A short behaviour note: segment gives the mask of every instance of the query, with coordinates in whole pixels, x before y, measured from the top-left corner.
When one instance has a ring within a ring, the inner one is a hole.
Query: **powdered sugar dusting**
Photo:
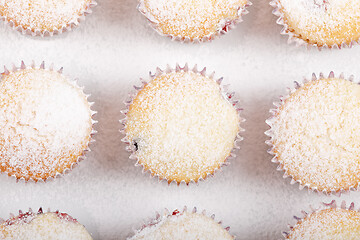
[[[29,212],[16,217],[13,219],[11,219],[0,225],[0,239],[9,240],[15,239],[30,240],[90,240],[92,239],[90,235],[86,230],[85,227],[75,221],[69,221],[66,219],[73,218],[69,217],[59,217],[59,213],[52,213],[36,214]],[[62,216],[68,215],[62,213]]]
[[[232,240],[233,238],[222,226],[217,223],[212,219],[202,214],[196,213],[191,213],[185,212],[181,214],[171,215],[165,215],[155,224],[146,227],[137,233],[134,237],[130,238],[130,240],[165,240],[163,239],[181,240],[185,239],[190,240],[206,239],[213,240]]]
[[[207,77],[191,72],[172,72],[156,77],[141,90],[131,104],[128,114],[125,128],[128,139],[137,149],[136,155],[140,164],[146,169],[157,175],[170,181],[174,180],[178,182],[184,181],[188,182],[192,180],[196,181],[200,178],[205,178],[207,174],[212,173],[226,160],[234,146],[234,141],[239,130],[240,120],[236,110],[222,95],[220,87],[215,81]]]
[[[360,213],[356,211],[337,208],[330,208],[313,213],[300,222],[296,224],[289,234],[287,239],[316,239],[320,240],[331,239],[359,239],[360,233]]]
[[[358,28],[360,24],[360,0],[278,0],[281,6],[281,10],[284,14],[286,24],[288,24],[291,31],[293,31],[299,37],[303,39],[319,46],[326,45],[331,46],[335,44],[350,43],[359,39],[360,35]]]
[[[218,1],[210,0],[143,0],[146,9],[152,17],[150,20],[157,23],[162,33],[167,34],[184,37],[188,37],[192,39],[196,38],[199,39],[212,34],[219,30],[219,26],[226,21],[231,21],[239,18],[238,11],[247,4],[247,0],[222,0]]]
[[[91,1],[89,0],[18,0],[0,0],[0,15],[1,15],[14,22],[16,26],[21,26],[25,29],[30,29],[34,32],[37,30],[53,32],[55,30],[59,30],[67,26],[72,23],[76,22],[79,17],[87,10]]]
[[[0,84],[0,169],[10,175],[14,175],[18,178],[32,179],[37,180],[52,177],[70,167],[86,149],[89,142],[92,125],[90,107],[83,92],[60,73],[48,70],[38,69],[26,69],[13,72],[8,75],[4,75]]]
[[[360,181],[359,175],[360,167],[360,86],[347,80],[341,79],[322,79],[315,81],[311,81],[291,94],[280,108],[272,125],[274,150],[278,160],[288,174],[292,176],[294,180],[300,181],[304,184],[319,190],[336,191],[343,189],[347,190],[351,187],[356,187]]]

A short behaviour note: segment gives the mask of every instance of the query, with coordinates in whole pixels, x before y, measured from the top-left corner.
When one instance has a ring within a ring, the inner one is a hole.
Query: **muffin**
[[[0,90],[0,171],[19,179],[39,181],[53,178],[71,168],[80,160],[91,139],[93,121],[91,117],[94,113],[90,108],[87,97],[79,87],[60,72],[45,68],[43,63],[40,68],[27,67],[22,63],[21,68],[11,71],[5,70],[1,77]]]
[[[271,5],[275,7],[275,15],[279,16],[278,23],[284,25],[283,33],[290,35],[290,40],[298,41],[298,43],[305,43],[321,48],[325,46],[330,48],[335,47],[350,46],[355,42],[359,40],[360,36],[359,26],[360,26],[360,0],[295,0],[272,0]]]
[[[306,186],[313,190],[321,191],[325,193],[339,193],[357,188],[360,180],[360,85],[351,81],[344,79],[342,75],[336,78],[332,72],[327,78],[322,75],[317,79],[314,73],[312,81],[306,81],[302,84],[296,84],[296,89],[292,90],[288,96],[283,98],[277,109],[273,110],[273,117],[266,121],[272,128],[266,133],[273,138],[268,142],[272,147],[270,152],[275,155],[274,161],[280,164],[280,169],[285,171],[285,176],[291,176],[294,182],[299,182],[302,186]]]
[[[215,36],[223,34],[232,28],[233,28],[236,23],[241,21],[241,16],[247,13],[246,7],[251,4],[248,0],[222,0],[218,1],[206,0],[166,0],[139,0],[138,10],[145,15],[152,25],[154,29],[163,35],[168,36],[174,39],[182,41],[203,41],[212,40]]]
[[[131,157],[138,160],[138,164],[143,166],[145,170],[149,170],[153,176],[157,176],[161,179],[166,179],[169,183],[174,181],[179,184],[183,182],[188,183],[192,181],[196,182],[201,179],[205,179],[207,175],[212,174],[224,164],[234,148],[238,148],[237,143],[241,138],[238,134],[241,129],[239,125],[241,121],[236,103],[233,99],[233,94],[226,94],[222,88],[219,81],[215,81],[211,76],[207,76],[204,70],[200,72],[195,68],[190,71],[186,65],[183,69],[178,66],[174,69],[169,68],[164,72],[158,69],[157,73],[151,76],[151,80],[138,89],[134,97],[130,100],[126,117],[123,121],[126,135],[125,141],[130,145],[130,149],[133,153]]]
[[[67,214],[58,211],[54,212],[43,213],[42,209],[40,208],[38,213],[34,213],[30,210],[29,212],[23,213],[20,210],[18,216],[9,219],[0,224],[0,239],[41,240],[92,240],[92,238],[83,225],[81,225],[78,221]]]
[[[322,207],[318,210],[312,212],[308,214],[304,212],[304,217],[300,218],[296,217],[298,221],[294,227],[291,227],[289,232],[285,232],[284,235],[286,239],[296,240],[297,239],[315,239],[319,240],[344,239],[360,239],[360,212],[353,210],[353,202],[348,209],[345,203],[340,207],[336,207],[335,200],[330,204],[324,204],[325,207]]]
[[[87,14],[91,13],[90,7],[96,5],[95,1],[91,0],[48,0],[44,1],[24,0],[14,0],[10,1],[2,0],[0,3],[0,15],[5,21],[9,22],[11,26],[25,33],[33,35],[52,35],[55,33],[60,33],[64,31],[69,30],[73,27],[79,24],[80,20],[84,18]]]
[[[221,222],[216,222],[213,214],[212,217],[205,216],[205,212],[201,213],[197,213],[196,208],[191,212],[188,212],[185,207],[184,211],[180,212],[177,210],[171,213],[167,212],[161,216],[158,214],[156,219],[145,225],[132,237],[127,240],[165,240],[163,239],[181,240],[185,239],[190,240],[206,239],[211,240],[233,240],[234,238],[229,232],[229,228],[224,228],[221,226]]]

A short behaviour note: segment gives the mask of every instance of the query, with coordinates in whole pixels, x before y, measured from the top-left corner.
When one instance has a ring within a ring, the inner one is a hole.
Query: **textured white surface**
[[[181,44],[162,37],[149,27],[144,17],[136,11],[137,0],[99,0],[99,5],[80,27],[72,32],[51,38],[42,39],[23,36],[6,26],[0,25],[0,65],[20,64],[22,58],[28,63],[34,58],[39,64],[42,60],[64,67],[64,73],[72,77],[78,77],[85,88],[85,93],[92,93],[89,101],[95,101],[94,109],[99,112],[95,117],[100,123],[94,127],[100,132],[94,138],[98,141],[91,146],[93,150],[83,162],[65,177],[45,184],[30,184],[18,183],[4,175],[0,175],[1,202],[0,207],[0,217],[7,218],[9,213],[22,209],[43,207],[66,212],[76,218],[92,232],[95,239],[123,239],[132,233],[132,226],[139,227],[142,220],[154,216],[157,210],[197,206],[216,214],[217,219],[221,219],[239,239],[278,239],[294,215],[298,215],[302,209],[308,209],[309,204],[318,205],[321,200],[328,201],[338,197],[308,194],[306,190],[299,191],[297,185],[290,185],[288,180],[282,179],[282,173],[277,172],[264,142],[267,138],[263,132],[268,129],[265,120],[271,115],[267,112],[279,95],[285,94],[286,87],[291,86],[294,80],[300,81],[303,75],[309,77],[312,72],[344,71],[348,75],[353,74],[360,80],[360,69],[357,63],[360,59],[360,48],[326,51],[309,50],[286,45],[287,38],[279,34],[281,27],[275,23],[276,17],[271,14],[272,9],[265,0],[254,0],[249,13],[239,25],[227,35],[210,43],[199,45]],[[139,77],[144,77],[158,66],[164,67],[168,62],[174,66],[176,62],[194,64],[216,71],[218,77],[223,76],[242,101],[243,115],[248,121],[241,125],[246,129],[237,159],[214,177],[197,185],[185,186],[167,185],[142,174],[140,168],[135,168],[120,140],[123,136],[119,134],[122,103],[133,84],[139,84]],[[340,197],[349,201],[359,201],[360,193],[353,193]]]
[[[352,41],[357,41],[359,38],[359,33],[357,30],[359,25],[360,13],[360,0],[300,0],[296,1],[288,0],[278,0],[277,2],[282,6],[280,11],[284,13],[284,19],[293,33],[298,37],[302,38],[308,42],[321,46],[325,44],[329,46],[336,45],[340,45],[344,43],[348,44]]]
[[[284,100],[275,117],[272,126],[274,151],[279,161],[290,175],[297,181],[314,189],[328,191],[337,191],[356,186],[359,180],[360,164],[359,160],[360,154],[360,145],[356,145],[360,142],[360,97],[360,86],[346,79],[323,79],[307,83],[297,90],[292,92],[290,96]]]
[[[235,145],[234,141],[240,129],[239,125],[241,120],[236,109],[222,91],[221,87],[214,79],[192,72],[174,72],[154,77],[134,98],[127,114],[126,125],[127,142],[131,145],[137,144],[137,149],[134,153],[140,164],[162,178],[166,178],[170,182],[174,180],[178,182],[184,181],[188,183],[192,180],[196,182],[201,178],[206,178],[206,174],[211,174],[225,162]]]
[[[337,208],[333,209],[333,208],[312,213],[302,220],[296,224],[291,232],[290,231],[289,239],[293,240],[298,239],[298,240],[305,239],[355,239],[359,239],[359,229],[360,213],[356,211],[352,210],[346,210]]]
[[[131,240],[165,240],[169,239],[176,240],[181,240],[185,239],[190,240],[211,239],[218,240],[233,240],[233,238],[225,228],[220,224],[210,217],[200,213],[195,213],[183,212],[185,213],[175,215],[173,212],[170,216],[165,214],[160,218],[154,222],[150,223],[152,225],[146,227],[138,232]]]
[[[222,0],[218,1],[198,0],[193,1],[169,0],[142,0],[140,5],[144,6],[139,8],[151,21],[155,23],[157,29],[163,33],[183,37],[188,37],[191,39],[202,39],[203,37],[212,35],[224,28],[225,24],[229,25],[233,21],[239,18],[244,7],[248,2],[244,0]]]
[[[25,240],[42,240],[92,240],[90,235],[80,223],[74,222],[72,218],[68,215],[64,216],[60,213],[44,213],[46,214],[32,215],[26,215],[29,217],[16,217],[17,219],[10,219],[10,226],[8,221],[6,221],[5,225],[1,226],[3,231],[0,235],[1,239],[12,240],[18,239]]]
[[[34,31],[39,30],[47,30],[51,31],[55,29],[59,29],[64,26],[66,27],[68,24],[76,22],[79,17],[85,12],[87,7],[90,2],[89,0],[71,0],[61,1],[37,0],[38,1],[27,0],[3,1],[0,1],[0,13],[9,20],[13,21],[17,25],[21,25],[25,29],[29,28]]]
[[[87,148],[92,127],[90,107],[82,90],[73,83],[66,77],[55,71],[28,68],[24,70],[18,70],[2,77],[0,99],[1,106],[0,113],[0,140],[2,144],[0,150],[2,170],[21,178],[37,180],[41,178],[45,179],[49,176],[55,176],[57,171],[63,172],[68,166],[77,161],[77,157]]]

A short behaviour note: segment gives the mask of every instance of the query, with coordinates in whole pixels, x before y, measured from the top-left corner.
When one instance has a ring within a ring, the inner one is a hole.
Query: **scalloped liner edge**
[[[307,48],[308,50],[312,48],[316,48],[320,51],[324,49],[334,49],[351,48],[355,45],[356,45],[360,44],[360,39],[351,41],[350,43],[345,43],[329,45],[323,44],[325,45],[317,45],[316,43],[312,43],[309,41],[304,40],[301,36],[294,33],[289,27],[285,20],[284,15],[280,10],[282,6],[281,5],[279,1],[280,0],[271,0],[269,4],[274,8],[272,12],[272,13],[279,18],[276,21],[277,24],[283,27],[280,33],[282,35],[288,35],[288,44],[290,44],[294,43],[298,47],[303,46]]]
[[[162,36],[169,37],[173,41],[179,41],[185,43],[198,43],[211,41],[218,37],[227,33],[231,30],[235,28],[237,24],[243,21],[242,17],[250,12],[246,9],[253,4],[248,0],[246,4],[238,9],[237,15],[236,19],[231,20],[227,19],[223,19],[225,20],[220,22],[216,32],[207,35],[202,38],[195,38],[193,39],[187,36],[185,37],[180,36],[171,34],[166,34],[161,31],[158,27],[158,22],[150,13],[146,8],[143,0],[139,0],[139,4],[137,6],[138,11],[144,15],[148,21],[150,26],[159,34]]]
[[[209,177],[213,177],[216,173],[216,172],[221,171],[222,167],[229,165],[229,160],[234,159],[236,156],[235,151],[240,149],[239,143],[244,139],[239,133],[246,131],[240,126],[245,119],[239,115],[243,109],[239,105],[239,100],[234,99],[235,92],[228,93],[228,89],[229,85],[222,85],[223,77],[216,80],[214,79],[215,71],[208,75],[206,72],[206,67],[199,71],[196,64],[192,69],[189,68],[187,62],[184,67],[180,67],[177,63],[175,69],[171,68],[170,65],[167,65],[166,69],[162,70],[158,67],[154,74],[149,73],[149,80],[145,80],[141,78],[141,86],[134,86],[133,93],[129,93],[128,99],[124,102],[126,106],[126,109],[120,112],[126,117],[119,121],[122,125],[120,132],[126,136],[121,140],[121,141],[127,144],[126,150],[131,153],[129,157],[131,159],[136,160],[135,166],[138,166],[143,168],[142,172],[145,173],[150,172],[150,178],[158,178],[159,182],[163,181],[167,181],[169,185],[173,183],[178,185],[183,184],[189,185],[190,183],[194,183],[198,184],[199,181],[203,181]],[[234,146],[229,155],[221,165],[211,173],[208,173],[205,178],[200,178],[197,180],[192,180],[187,183],[186,184],[185,180],[178,182],[175,180],[171,181],[155,173],[150,170],[145,170],[144,166],[140,164],[137,158],[135,149],[128,139],[126,135],[125,128],[126,123],[127,119],[127,113],[132,102],[139,92],[144,86],[155,78],[164,74],[175,72],[182,72],[180,71],[186,72],[191,71],[200,75],[205,76],[217,82],[223,95],[224,99],[228,101],[234,107],[237,112],[239,117],[239,130],[234,141]]]
[[[201,211],[201,212],[195,207],[190,211],[188,211],[188,207],[184,206],[182,210],[175,209],[172,211],[170,211],[166,208],[164,209],[162,214],[158,212],[155,212],[155,217],[147,220],[144,220],[142,226],[139,228],[134,228],[133,226],[133,234],[127,238],[125,239],[129,240],[133,237],[134,237],[144,229],[148,227],[153,226],[157,224],[162,221],[165,216],[165,218],[172,215],[181,215],[185,213],[185,212],[190,213],[194,213],[201,214],[212,219],[230,234],[234,240],[236,239],[236,236],[231,234],[230,231],[230,226],[224,227],[222,221],[219,221],[215,220],[215,214],[208,215],[206,211],[206,210]]]
[[[359,212],[360,212],[360,208],[357,210],[356,210],[354,201],[353,203],[352,201],[348,207],[345,200],[342,201],[340,205],[336,203],[336,200],[333,200],[329,203],[321,202],[320,206],[316,208],[313,208],[310,204],[310,207],[309,205],[310,211],[306,211],[302,210],[301,212],[302,216],[299,217],[297,216],[292,217],[296,220],[296,223],[294,224],[288,224],[289,231],[284,231],[281,233],[286,240],[287,238],[294,227],[302,221],[308,216],[312,214],[323,210],[332,208],[334,209],[339,208],[337,209],[352,210]]]
[[[44,37],[58,35],[65,32],[69,32],[75,28],[79,26],[80,22],[85,21],[86,16],[90,15],[92,12],[92,8],[96,6],[97,6],[97,2],[95,0],[91,0],[91,2],[87,4],[85,11],[80,15],[77,17],[75,21],[72,21],[63,26],[59,29],[55,28],[53,31],[34,29],[30,28],[30,27],[25,29],[20,25],[16,25],[14,21],[10,20],[8,20],[6,16],[0,16],[0,20],[4,21],[5,24],[10,26],[12,29],[22,33],[23,35],[27,35],[35,37],[35,36],[39,36]]]
[[[89,140],[87,146],[87,148],[83,150],[82,154],[79,156],[77,160],[70,165],[70,168],[65,169],[62,173],[57,172],[55,176],[44,179],[33,179],[31,178],[27,180],[23,177],[19,178],[15,176],[15,174],[12,175],[6,172],[1,172],[6,174],[10,177],[16,178],[16,182],[20,182],[19,181],[27,183],[32,182],[36,183],[41,182],[48,182],[53,180],[56,178],[62,177],[72,171],[74,167],[86,158],[86,153],[91,151],[90,145],[96,141],[92,137],[98,132],[94,129],[94,125],[98,123],[98,121],[94,120],[93,117],[98,112],[90,108],[94,105],[94,102],[88,102],[90,109],[91,119],[92,125],[92,129],[89,136]],[[27,66],[25,65],[24,61],[21,61],[21,67],[16,67],[14,63],[11,70],[8,70],[4,65],[4,72],[0,74],[0,82],[4,75],[8,75],[12,72],[25,69],[36,69],[35,61],[32,61],[31,65]],[[84,87],[80,87],[78,84],[78,79],[71,80],[71,78],[67,77],[70,84],[71,84],[82,92],[85,96],[87,101],[91,94],[84,94]],[[45,62],[43,61],[38,69],[47,69],[51,71],[56,71],[62,75],[63,70],[62,66],[59,70],[54,70],[54,64],[51,64],[49,68],[45,68]]]
[[[90,235],[92,235],[86,228],[83,224],[82,224],[75,218],[66,213],[62,212],[58,211],[60,210],[52,211],[51,211],[49,207],[45,212],[41,206],[36,212],[31,209],[33,208],[29,208],[29,210],[25,212],[21,210],[19,210],[19,214],[17,215],[16,215],[12,213],[9,214],[9,218],[5,220],[5,219],[0,218],[0,225],[6,223],[8,223],[9,224],[14,218],[19,217],[31,215],[34,217],[28,222],[24,221],[23,219],[20,219],[20,221],[23,220],[20,224],[23,223],[27,224],[29,223],[38,215],[49,213],[53,213],[57,214],[58,218],[61,218],[59,219],[82,225]]]
[[[294,88],[289,88],[286,96],[280,97],[280,102],[273,102],[273,105],[277,108],[270,109],[271,116],[265,121],[270,128],[269,130],[265,131],[265,135],[271,138],[265,141],[266,144],[270,147],[267,152],[273,156],[272,162],[278,165],[277,171],[284,171],[283,178],[291,178],[291,185],[298,183],[300,190],[307,188],[309,192],[324,193],[322,194],[328,195],[332,194],[339,197],[344,193],[348,193],[350,191],[358,191],[360,188],[360,181],[357,185],[349,187],[349,189],[344,189],[342,188],[338,190],[331,189],[327,190],[323,190],[321,191],[316,188],[318,187],[310,187],[310,184],[303,184],[301,180],[294,180],[292,176],[288,174],[287,170],[278,160],[277,154],[273,151],[274,147],[273,142],[274,137],[272,131],[272,125],[275,119],[275,115],[280,107],[290,96],[294,92],[305,84],[312,81],[316,81],[327,78],[333,78],[336,76],[332,70],[326,78],[323,73],[320,73],[318,78],[314,72],[310,80],[304,77],[302,83],[294,82]],[[351,75],[347,78],[344,77],[344,73],[341,73],[338,78],[343,79],[354,82],[354,77],[355,76]]]

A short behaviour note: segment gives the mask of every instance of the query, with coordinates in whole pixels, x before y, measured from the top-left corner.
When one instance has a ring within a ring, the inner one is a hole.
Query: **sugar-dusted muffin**
[[[67,214],[58,211],[54,212],[43,213],[41,208],[38,213],[34,213],[30,210],[29,212],[23,213],[20,211],[18,216],[13,217],[0,224],[0,239],[9,240],[21,239],[22,240],[92,240],[92,238],[83,225],[81,225],[78,221]]]
[[[187,41],[204,41],[213,39],[214,36],[225,33],[237,23],[241,21],[241,15],[247,13],[245,8],[251,3],[247,0],[220,0],[218,1],[210,0],[139,0],[139,4],[138,8],[148,19],[152,24],[153,27],[160,33],[178,40]]]
[[[274,13],[280,17],[279,23],[283,24],[285,27],[284,31],[294,38],[300,39],[312,45],[315,45],[319,47],[325,46],[332,47],[334,46],[351,45],[353,41],[358,41],[360,37],[360,0],[273,0],[272,5],[278,10]]]
[[[54,177],[72,168],[88,147],[92,132],[92,112],[86,96],[79,87],[60,72],[44,69],[43,64],[41,68],[27,67],[23,63],[21,68],[13,71],[6,71],[2,74],[0,84],[0,171],[6,173],[10,176],[14,176],[18,179],[32,180],[36,181]]]
[[[166,179],[169,183],[173,181],[179,183],[183,181],[187,183],[201,179],[205,179],[208,174],[213,174],[215,170],[220,168],[231,154],[233,148],[237,146],[236,141],[240,138],[238,134],[240,130],[240,119],[238,111],[232,98],[233,94],[226,95],[219,82],[206,75],[205,71],[189,70],[186,65],[185,68],[168,69],[165,73],[160,70],[152,78],[150,82],[142,86],[130,103],[129,108],[126,114],[125,125],[126,140],[130,145],[139,164],[161,179]]]
[[[355,240],[360,239],[360,212],[342,207],[335,207],[333,208],[325,208],[311,213],[307,215],[303,218],[297,218],[298,220],[297,224],[293,227],[292,227],[290,231],[285,233],[286,239],[297,240],[303,239],[326,240],[341,240],[339,239]],[[331,203],[335,205],[335,202]]]
[[[280,168],[285,170],[285,174],[290,176],[302,185],[314,190],[322,191],[326,193],[346,191],[358,187],[360,180],[360,85],[345,79],[341,76],[337,79],[332,72],[327,79],[322,76],[317,80],[314,74],[313,80],[301,85],[297,83],[297,89],[292,91],[288,97],[283,98],[279,107],[273,111],[274,116],[266,122],[272,127],[268,133],[272,138],[269,142],[272,146],[271,152],[276,155],[274,160],[280,164]]]
[[[92,0],[43,0],[39,1],[31,0],[0,0],[0,16],[7,21],[10,22],[13,27],[33,35],[44,35],[47,31],[50,35],[68,30],[73,26],[79,24],[79,20],[87,14],[91,12],[90,7],[96,3]]]
[[[127,240],[165,240],[169,239],[176,240],[197,240],[201,239],[214,240],[233,240],[234,238],[229,232],[229,228],[222,227],[220,222],[216,222],[214,219],[214,215],[211,217],[207,217],[205,213],[197,213],[195,208],[193,212],[187,212],[186,208],[182,213],[176,210],[172,213],[166,213],[163,215],[158,215],[156,219],[144,226],[132,237]]]

